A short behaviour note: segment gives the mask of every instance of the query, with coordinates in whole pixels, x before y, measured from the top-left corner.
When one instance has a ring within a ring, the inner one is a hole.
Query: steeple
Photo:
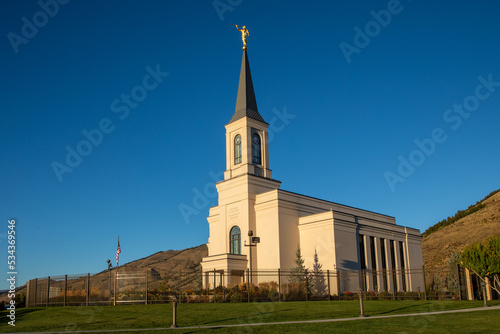
[[[228,180],[243,175],[252,175],[272,179],[272,172],[269,168],[268,129],[268,125],[259,113],[257,107],[249,65],[246,48],[244,47],[235,112],[230,121],[226,126],[226,168],[224,180]]]
[[[244,49],[241,67],[238,91],[236,103],[235,112],[230,121],[229,124],[234,122],[244,117],[248,117],[264,123],[266,123],[258,111],[253,85],[250,69],[248,58],[246,49]]]

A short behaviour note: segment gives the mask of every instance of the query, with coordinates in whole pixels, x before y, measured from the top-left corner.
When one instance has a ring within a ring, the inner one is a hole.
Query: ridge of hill
[[[153,269],[157,271],[188,270],[192,270],[198,268],[203,257],[208,256],[208,249],[205,243],[199,246],[188,248],[181,250],[173,250],[161,251],[140,259],[132,261],[120,266],[120,268],[133,269]]]
[[[443,227],[450,225],[459,220],[471,214],[484,208],[486,204],[485,203],[486,200],[493,196],[500,191],[500,189],[492,192],[480,201],[476,202],[476,204],[470,206],[465,210],[458,210],[454,216],[450,217],[449,216],[436,224],[428,228],[422,235],[427,236],[436,231],[437,231]]]
[[[449,224],[441,224],[443,221],[435,225],[437,228],[429,233],[425,233],[422,243],[423,258],[426,271],[441,270],[446,268],[449,259],[453,253],[460,252],[469,244],[476,241],[483,241],[491,236],[496,236],[500,235],[500,190],[496,190],[474,205],[463,211],[458,211],[456,217],[448,217]]]

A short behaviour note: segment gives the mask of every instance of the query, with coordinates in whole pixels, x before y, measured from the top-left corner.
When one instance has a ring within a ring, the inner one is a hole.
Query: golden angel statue
[[[246,50],[247,48],[247,38],[245,37],[249,36],[249,32],[245,25],[241,29],[237,26],[239,25],[231,24],[234,25],[237,29],[237,30],[241,32],[242,36],[243,46],[243,50]]]

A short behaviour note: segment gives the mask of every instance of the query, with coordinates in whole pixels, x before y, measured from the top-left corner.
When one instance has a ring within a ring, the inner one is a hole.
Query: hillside
[[[475,205],[481,208],[471,213],[446,226],[442,227],[431,233],[426,233],[422,242],[422,247],[425,267],[427,271],[438,271],[446,269],[448,260],[453,253],[460,251],[469,244],[475,241],[482,241],[493,235],[500,235],[500,193],[498,190]]]
[[[156,287],[162,279],[167,279],[172,284],[176,284],[182,281],[176,276],[180,271],[183,273],[182,284],[190,287],[195,285],[196,273],[198,273],[201,267],[200,263],[203,257],[208,256],[208,249],[205,243],[202,245],[182,250],[171,250],[158,252],[147,257],[124,264],[119,269],[121,273],[128,273],[145,272],[148,268],[150,271],[150,280],[156,281],[156,284],[152,283],[152,287]],[[109,272],[106,270],[91,276],[92,287],[107,287],[109,283]],[[72,284],[84,286],[84,280],[75,278],[70,279],[68,275],[68,285]],[[26,284],[16,289],[16,295],[26,291]],[[9,300],[6,293],[0,295],[0,302]],[[46,284],[47,280],[39,279],[39,284],[42,285]],[[54,286],[63,282],[59,281],[58,283],[50,283]]]
[[[189,270],[193,270],[199,268],[202,258],[208,255],[208,249],[205,243],[202,245],[182,250],[171,250],[159,252],[144,258],[130,262],[120,267],[128,270],[151,269],[161,272],[168,271],[176,271],[180,270],[184,271]]]

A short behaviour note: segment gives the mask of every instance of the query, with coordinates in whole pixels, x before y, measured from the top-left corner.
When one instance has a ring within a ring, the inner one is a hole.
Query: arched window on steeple
[[[237,164],[241,163],[242,159],[241,139],[241,136],[238,134],[234,139],[234,164]]]
[[[235,226],[231,229],[230,234],[230,253],[233,254],[241,254],[241,234],[239,226]]]
[[[256,133],[255,132],[252,136],[252,162],[256,164],[261,164],[261,143],[260,136]]]

